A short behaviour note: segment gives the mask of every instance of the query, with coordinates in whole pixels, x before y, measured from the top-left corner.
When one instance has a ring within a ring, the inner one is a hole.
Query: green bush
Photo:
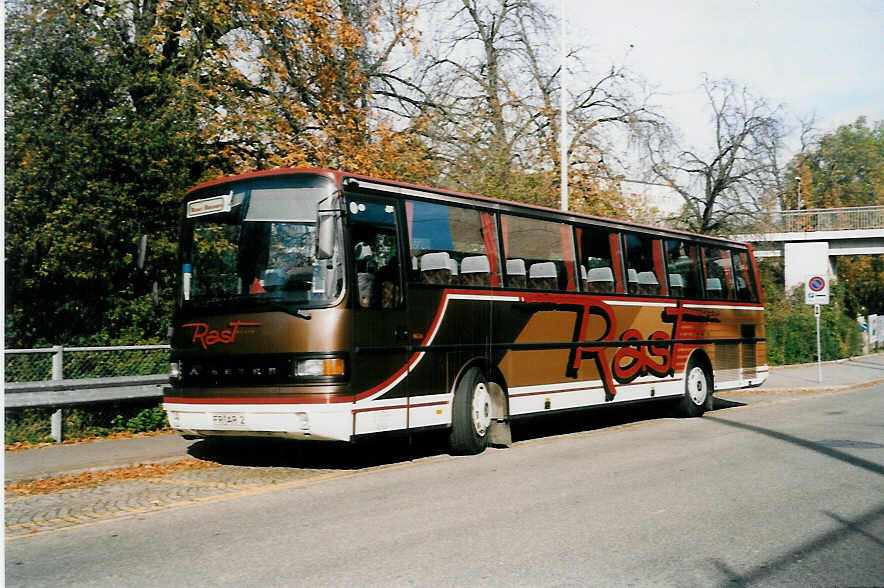
[[[765,314],[768,364],[775,365],[815,362],[817,353],[816,338],[816,322],[813,306],[804,303],[803,285],[784,295],[773,295],[767,301]],[[862,339],[858,324],[849,314],[849,292],[840,284],[836,282],[831,287],[831,304],[822,306],[820,325],[822,360],[833,360],[860,354],[862,350]]]
[[[129,419],[126,424],[126,430],[134,433],[160,430],[169,427],[165,412],[161,406],[155,407],[143,410],[134,417]]]
[[[169,427],[161,405],[148,402],[118,403],[96,405],[92,407],[63,409],[63,434],[65,439],[104,437],[112,433],[127,431],[134,433],[161,430]],[[40,408],[13,410],[7,408],[5,415],[5,444],[20,442],[40,443],[52,441],[50,419],[53,409]]]
[[[50,417],[53,411],[49,409],[26,409],[19,411],[6,410],[5,418],[5,444],[20,442],[40,443],[51,441],[50,430]]]

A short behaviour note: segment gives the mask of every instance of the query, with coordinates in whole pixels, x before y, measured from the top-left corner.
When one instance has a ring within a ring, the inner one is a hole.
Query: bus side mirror
[[[322,211],[318,213],[317,230],[318,232],[316,244],[316,258],[320,260],[332,259],[334,251],[334,246],[336,239],[336,214],[332,211]]]

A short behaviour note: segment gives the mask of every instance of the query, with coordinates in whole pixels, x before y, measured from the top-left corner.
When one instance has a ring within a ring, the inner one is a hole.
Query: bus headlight
[[[297,361],[295,371],[295,375],[299,377],[317,377],[340,376],[344,376],[344,362],[343,358],[324,358],[322,359],[302,359]]]

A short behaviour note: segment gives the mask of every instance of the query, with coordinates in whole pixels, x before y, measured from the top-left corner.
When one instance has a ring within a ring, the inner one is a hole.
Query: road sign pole
[[[821,358],[821,347],[820,326],[820,322],[821,308],[819,304],[815,304],[816,331],[818,364],[818,383],[822,383]]]

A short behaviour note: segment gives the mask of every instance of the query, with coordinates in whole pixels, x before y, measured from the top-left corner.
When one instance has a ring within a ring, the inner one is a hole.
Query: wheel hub
[[[700,406],[705,402],[708,393],[706,376],[702,368],[698,367],[693,367],[690,372],[688,378],[688,384],[687,388],[691,399],[696,405]]]
[[[491,422],[491,397],[485,382],[479,382],[476,386],[473,392],[473,400],[471,410],[471,418],[473,427],[475,431],[480,437],[484,436],[487,432]]]

